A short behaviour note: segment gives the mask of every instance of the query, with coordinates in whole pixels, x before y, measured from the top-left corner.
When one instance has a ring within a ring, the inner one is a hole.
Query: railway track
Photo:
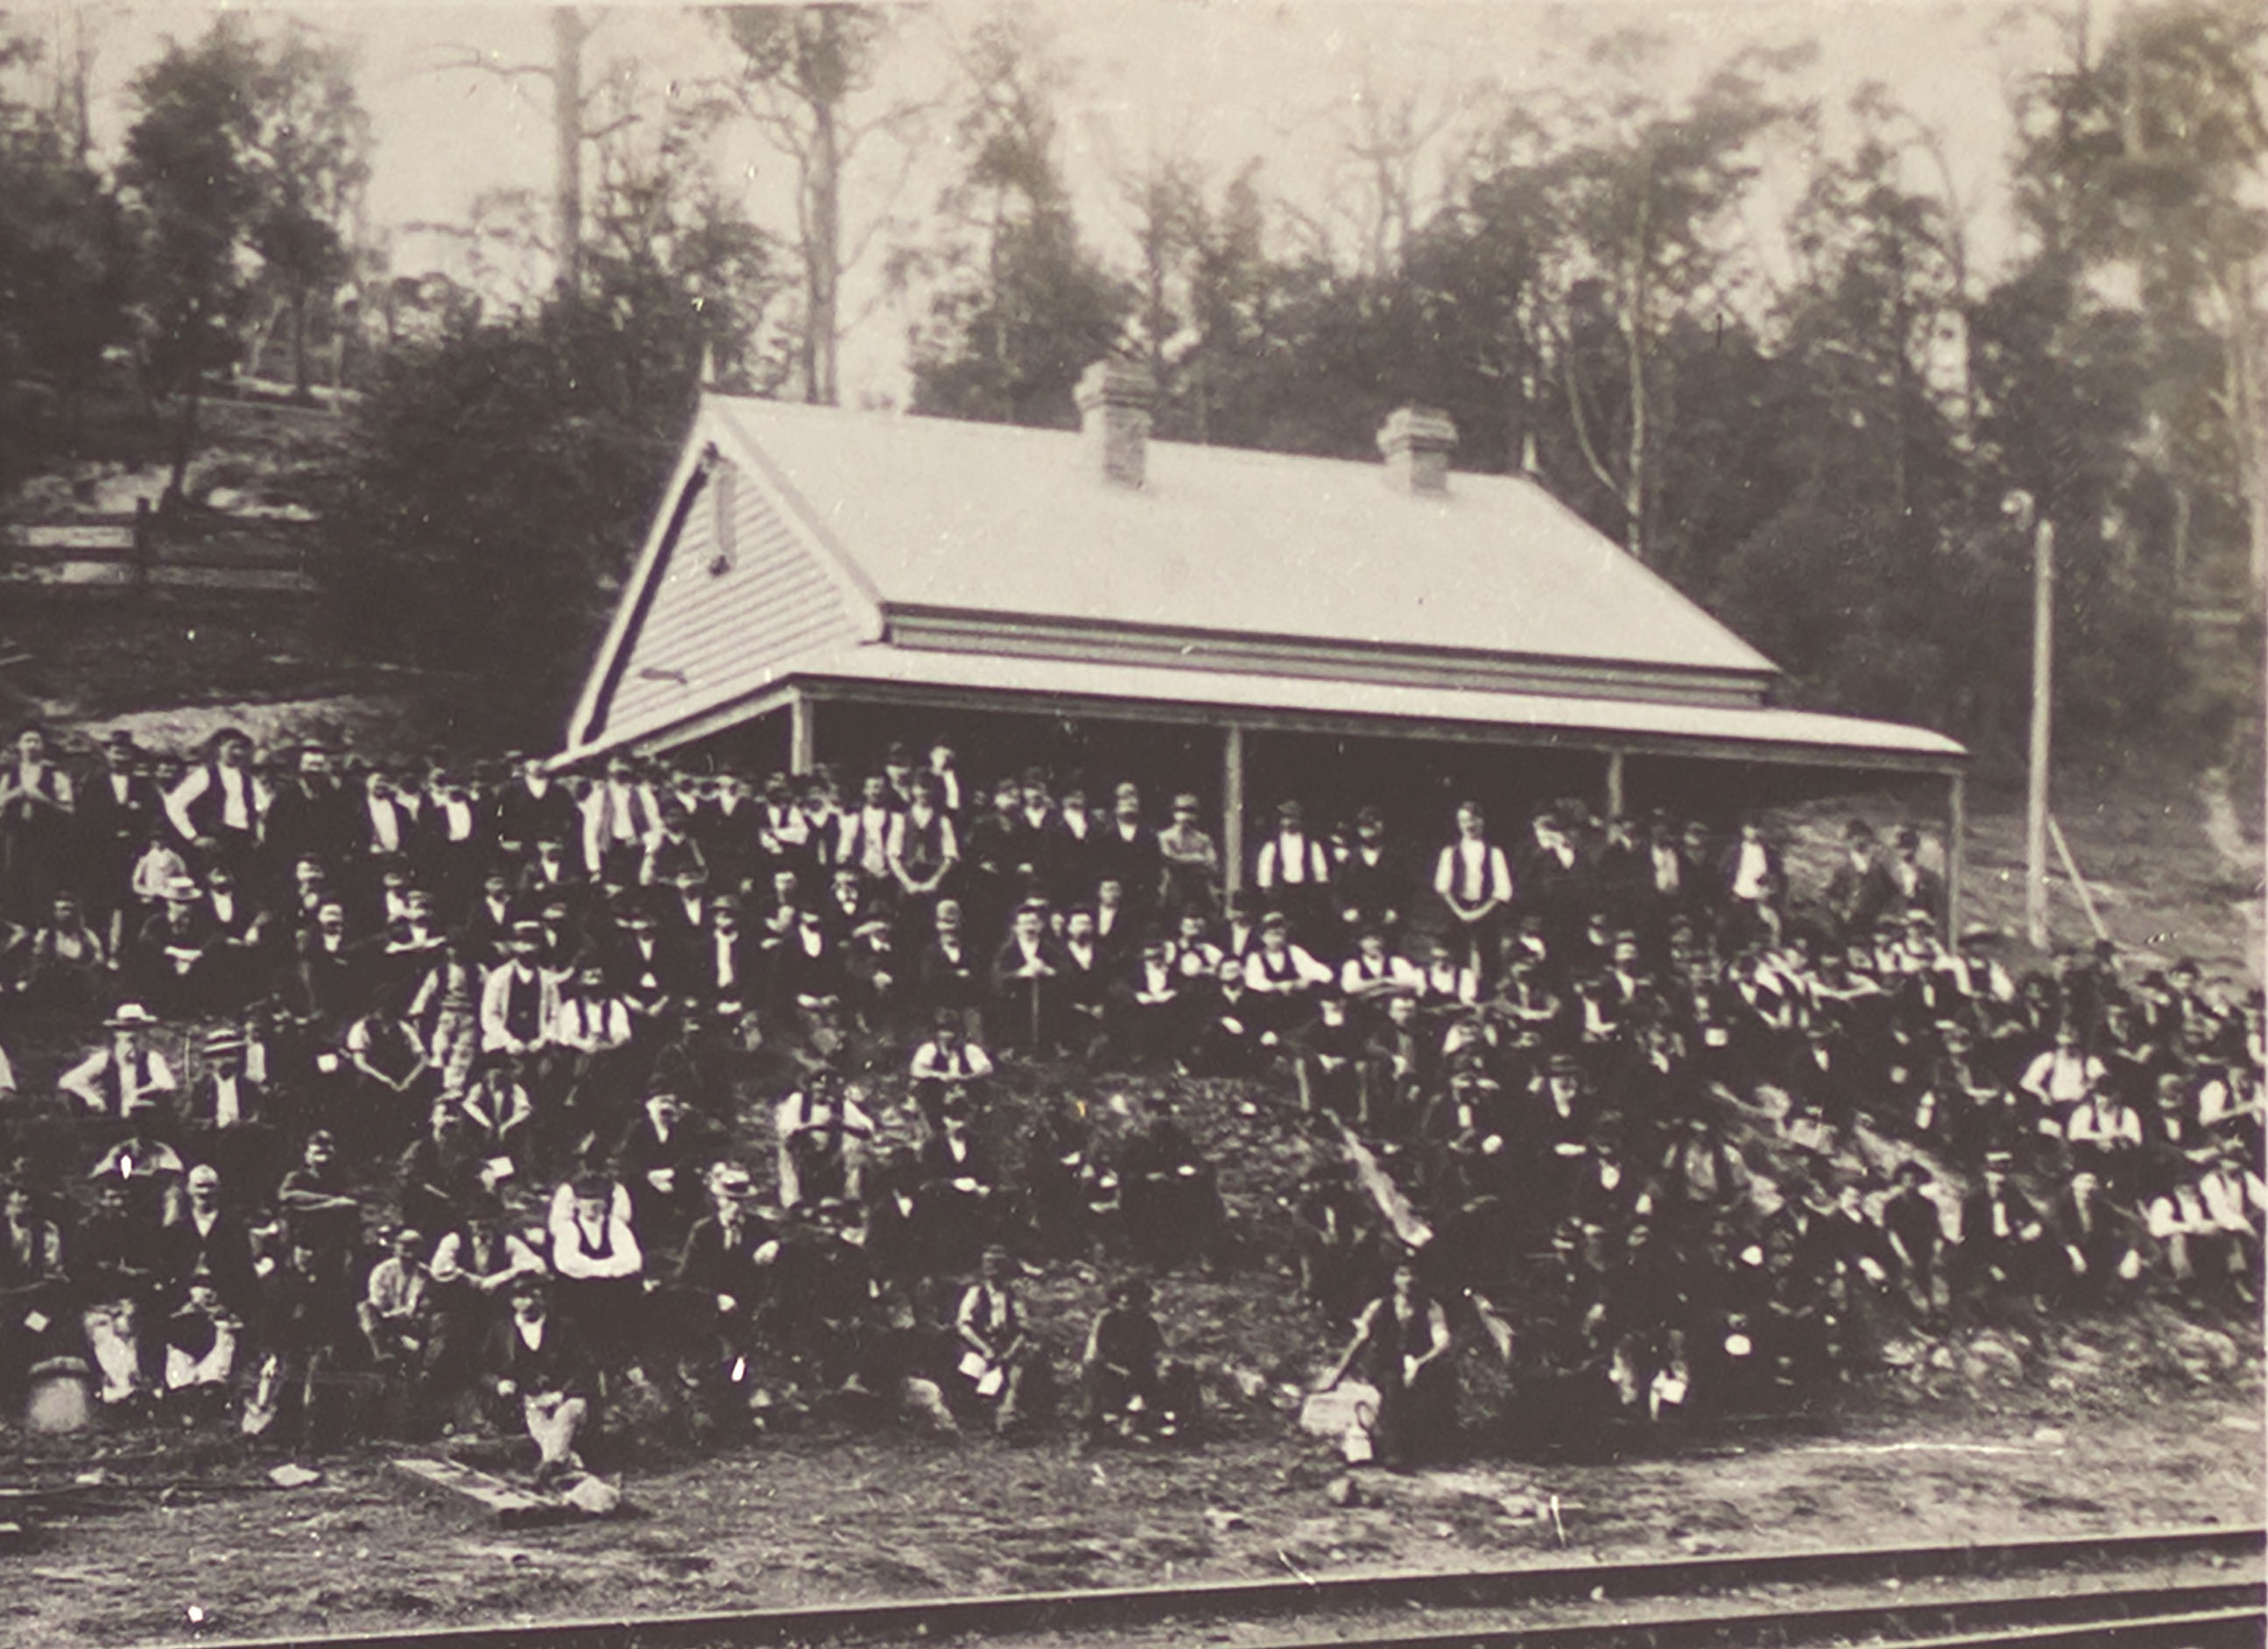
[[[425,1629],[288,1639],[196,1640],[201,1649],[275,1649],[289,1642],[335,1649],[761,1649],[769,1645],[935,1644],[948,1640],[1181,1644],[1201,1640],[1252,1649],[1318,1649],[1358,1645],[1386,1649],[1796,1649],[1800,1645],[1892,1643],[1908,1649],[1977,1649],[1993,1644],[2031,1649],[2258,1649],[2268,1638],[2268,1530],[2194,1528],[1962,1545],[1917,1545],[1280,1580],[851,1603],[761,1610]]]

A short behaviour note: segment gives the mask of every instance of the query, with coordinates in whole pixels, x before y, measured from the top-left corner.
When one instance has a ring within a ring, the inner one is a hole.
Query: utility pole
[[[2034,605],[2033,616],[2031,703],[2028,767],[2025,894],[2028,940],[2035,950],[2046,951],[2050,942],[2048,894],[2049,801],[2053,653],[2054,530],[2051,520],[2036,518],[2033,496],[2021,490],[2011,492],[2004,501],[2003,512],[2032,530]]]

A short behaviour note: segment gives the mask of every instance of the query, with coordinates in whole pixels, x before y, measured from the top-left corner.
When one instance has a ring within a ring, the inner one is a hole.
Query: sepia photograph
[[[2268,16],[2251,0],[794,0],[755,4],[0,0],[0,1645],[718,1649],[778,1645],[2167,1645],[2256,1649],[2268,1635]]]

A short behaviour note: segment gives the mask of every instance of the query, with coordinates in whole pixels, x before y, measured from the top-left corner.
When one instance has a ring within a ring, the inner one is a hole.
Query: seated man
[[[461,1230],[453,1230],[440,1239],[428,1269],[433,1309],[428,1390],[437,1404],[453,1404],[472,1388],[482,1371],[480,1360],[491,1332],[505,1314],[507,1291],[519,1277],[544,1275],[547,1266],[522,1233],[529,1222],[525,1211],[492,1195],[475,1204]]]
[[[78,1101],[88,1115],[129,1121],[170,1101],[178,1086],[173,1071],[158,1049],[146,1045],[143,1037],[157,1022],[140,1003],[122,1004],[106,1023],[113,1034],[106,1044],[92,1050],[56,1080],[59,1091]]]
[[[837,1073],[823,1068],[812,1071],[799,1087],[782,1100],[775,1111],[781,1206],[837,1197],[857,1200],[865,1150],[874,1133],[874,1123],[860,1102],[862,1096],[844,1086]]]
[[[1389,954],[1383,930],[1373,927],[1362,930],[1358,936],[1356,952],[1344,961],[1340,972],[1339,987],[1348,1000],[1369,1011],[1373,1019],[1382,1016],[1387,1005],[1397,997],[1417,998],[1424,990],[1424,976],[1415,964],[1401,955]]]
[[[1092,1327],[1081,1363],[1081,1382],[1087,1435],[1091,1440],[1113,1432],[1123,1437],[1171,1438],[1194,1418],[1198,1395],[1193,1370],[1169,1359],[1163,1334],[1152,1310],[1152,1292],[1148,1283],[1138,1277],[1123,1280],[1111,1288],[1106,1307]]]
[[[753,1387],[753,1362],[761,1343],[755,1329],[764,1294],[764,1247],[775,1235],[769,1223],[755,1214],[753,1182],[747,1170],[732,1162],[713,1163],[705,1180],[710,1211],[694,1226],[678,1262],[674,1280],[685,1309],[679,1320],[685,1354],[703,1386]]]
[[[1282,1049],[1281,1037],[1262,1020],[1263,999],[1248,986],[1245,961],[1226,955],[1219,961],[1217,983],[1211,990],[1200,994],[1190,1017],[1196,1027],[1188,1063],[1191,1074],[1205,1077],[1248,1077],[1267,1070]]]
[[[148,1389],[143,1337],[144,1321],[162,1280],[155,1223],[134,1211],[125,1182],[113,1175],[98,1182],[96,1211],[79,1229],[70,1266],[91,1361],[101,1378],[100,1400],[107,1407],[129,1402]]]
[[[657,1255],[678,1253],[703,1208],[702,1174],[715,1155],[713,1130],[700,1119],[688,1116],[677,1093],[663,1087],[647,1096],[642,1113],[632,1121],[614,1152],[614,1168],[630,1196],[633,1230],[643,1250]]]
[[[983,1107],[977,1099],[995,1072],[992,1061],[983,1047],[967,1039],[962,1012],[949,1006],[937,1009],[932,1034],[915,1050],[910,1066],[911,1094],[932,1129],[940,1126],[949,1101],[958,1095],[971,1113],[981,1113]]]
[[[1347,1001],[1333,986],[1324,986],[1317,993],[1318,1019],[1297,1040],[1295,1069],[1303,1111],[1323,1110],[1369,1130],[1373,1122],[1374,1086],[1367,1038],[1349,1016]]]
[[[23,1183],[10,1183],[0,1198],[5,1211],[0,1214],[0,1400],[12,1404],[21,1398],[30,1369],[40,1361],[61,1353],[71,1343],[64,1321],[68,1288],[61,1227],[41,1210],[35,1194]]]
[[[424,1234],[406,1226],[394,1233],[387,1256],[373,1267],[366,1281],[364,1299],[357,1305],[357,1321],[374,1361],[382,1367],[396,1369],[415,1381],[424,1371],[431,1339],[431,1279],[424,1263]]]
[[[978,1401],[991,1410],[993,1430],[1005,1436],[1021,1424],[1036,1394],[1030,1388],[1045,1378],[1044,1351],[1025,1329],[1021,1307],[1010,1284],[1015,1263],[1004,1248],[989,1248],[982,1257],[980,1279],[965,1291],[955,1315],[955,1328],[962,1350],[957,1369]]]
[[[602,1174],[587,1174],[560,1185],[554,1193],[549,1217],[551,1267],[559,1280],[557,1301],[562,1314],[577,1328],[585,1342],[606,1363],[625,1366],[637,1359],[643,1321],[644,1259],[632,1225],[630,1198],[625,1187]]]
[[[549,1309],[548,1281],[538,1272],[520,1272],[506,1286],[510,1314],[492,1330],[484,1360],[484,1385],[497,1406],[499,1424],[519,1424],[539,1454],[534,1474],[539,1484],[583,1469],[575,1446],[590,1421],[598,1388],[596,1368],[587,1347],[572,1325],[556,1319]]]
[[[1271,911],[1262,922],[1260,944],[1245,960],[1245,981],[1256,999],[1256,1013],[1264,1028],[1287,1037],[1304,1027],[1318,991],[1335,982],[1334,971],[1290,939],[1288,921],[1281,911]]]
[[[190,1278],[183,1301],[166,1321],[161,1333],[165,1350],[164,1388],[168,1402],[190,1414],[215,1417],[226,1404],[243,1335],[243,1324],[223,1300],[211,1277],[200,1273]]]
[[[1116,1062],[1131,1068],[1155,1067],[1182,1058],[1187,1052],[1191,1001],[1174,965],[1168,941],[1154,933],[1145,939],[1133,967],[1113,988],[1109,1006],[1109,1037]]]

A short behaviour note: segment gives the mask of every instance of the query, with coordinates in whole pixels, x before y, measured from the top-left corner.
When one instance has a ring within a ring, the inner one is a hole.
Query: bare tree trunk
[[[294,287],[291,300],[291,342],[294,387],[293,399],[303,405],[313,401],[307,342],[307,292],[303,285]]]
[[[1631,309],[1624,324],[1630,404],[1629,431],[1620,499],[1625,512],[1625,547],[1633,558],[1644,563],[1648,548],[1645,514],[1648,379],[1645,315],[1646,305],[1646,275],[1642,254],[1632,272]]]
[[[2268,603],[2268,387],[2264,387],[2261,322],[2252,300],[2256,286],[2250,260],[2240,261],[2222,281],[2220,296],[2225,316],[2226,396],[2250,528],[2251,594],[2256,607]]]
[[[580,294],[581,283],[583,95],[581,83],[581,52],[589,30],[574,6],[560,6],[551,11],[555,54],[552,75],[555,164],[554,232],[559,296],[571,304]]]
[[[832,99],[820,98],[812,102],[814,127],[809,180],[807,345],[811,369],[808,379],[810,400],[820,404],[835,405],[839,401],[838,356],[838,292],[841,270],[840,224],[840,163],[836,108]],[[830,12],[825,26],[832,31],[836,26]]]

